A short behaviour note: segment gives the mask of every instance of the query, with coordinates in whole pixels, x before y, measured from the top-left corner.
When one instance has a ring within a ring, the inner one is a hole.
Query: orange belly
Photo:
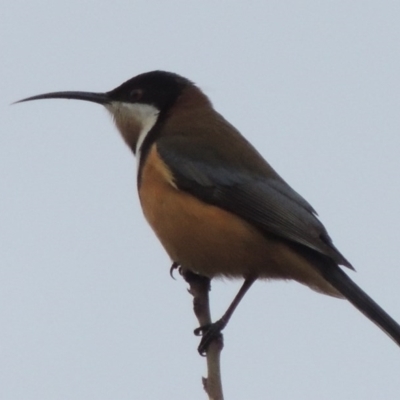
[[[159,156],[154,144],[142,169],[139,192],[142,207],[145,216],[172,260],[193,271],[208,277],[222,276],[231,277],[241,277],[251,274],[263,278],[294,279],[324,293],[337,295],[336,291],[318,274],[308,262],[278,238],[264,234],[239,217],[218,207],[204,203],[193,196],[176,188],[171,172]]]

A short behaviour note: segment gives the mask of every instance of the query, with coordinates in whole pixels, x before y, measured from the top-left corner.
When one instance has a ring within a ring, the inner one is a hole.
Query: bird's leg
[[[221,336],[221,331],[225,328],[238,305],[246,293],[258,277],[251,276],[246,278],[244,282],[239,291],[223,316],[217,321],[208,325],[204,325],[194,330],[195,335],[202,336],[202,338],[198,348],[200,355],[204,356],[210,343]]]

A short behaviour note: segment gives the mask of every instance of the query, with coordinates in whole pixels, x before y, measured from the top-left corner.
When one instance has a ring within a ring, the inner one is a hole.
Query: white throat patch
[[[116,121],[117,120],[121,122],[133,120],[142,127],[140,131],[135,150],[138,165],[140,160],[141,147],[147,135],[157,122],[158,116],[160,111],[154,106],[152,105],[141,103],[133,103],[113,102],[110,104],[106,105],[106,107]]]

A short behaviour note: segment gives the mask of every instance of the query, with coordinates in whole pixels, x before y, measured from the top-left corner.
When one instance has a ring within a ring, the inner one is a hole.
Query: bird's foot
[[[225,328],[226,324],[225,320],[222,317],[221,319],[213,323],[206,325],[200,327],[194,330],[194,334],[197,336],[202,336],[201,342],[198,347],[198,351],[201,356],[205,356],[208,348],[212,341],[223,341],[223,337],[221,331]]]

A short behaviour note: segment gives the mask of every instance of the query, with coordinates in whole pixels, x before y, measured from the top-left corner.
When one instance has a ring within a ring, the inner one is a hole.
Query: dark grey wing
[[[204,142],[186,138],[173,136],[160,138],[157,142],[157,149],[160,156],[173,173],[177,187],[210,204],[220,207],[241,217],[262,231],[305,246],[329,257],[339,264],[352,268],[351,264],[346,260],[334,246],[325,228],[318,219],[314,210],[304,199],[284,182],[266,162],[263,169],[247,168],[246,159],[233,161],[226,157],[226,153],[216,148],[206,147],[202,148]],[[254,156],[260,157],[258,153],[254,151]]]

